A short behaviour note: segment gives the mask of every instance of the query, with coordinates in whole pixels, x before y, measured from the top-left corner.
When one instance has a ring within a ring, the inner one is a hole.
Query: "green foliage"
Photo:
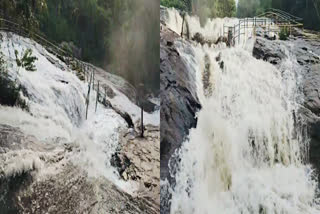
[[[168,8],[174,7],[174,8],[184,11],[190,11],[190,8],[187,7],[186,1],[178,0],[161,0],[160,4]]]
[[[181,10],[194,13],[195,14],[199,16],[201,20],[201,22],[204,22],[207,18],[222,17],[230,17],[234,16],[236,11],[236,7],[235,0],[161,0],[161,5],[162,5],[166,7],[174,7]]]
[[[259,15],[263,13],[268,9],[272,7],[272,0],[239,0],[238,4],[237,13],[237,17],[253,17]]]
[[[159,67],[155,69],[156,65],[159,64],[159,32],[159,0],[91,0],[47,0],[47,12],[38,15],[40,22],[40,28],[50,39],[60,43],[64,41],[68,42],[72,41],[75,45],[81,49],[81,55],[83,60],[104,68],[123,77],[136,86],[141,82],[158,90],[159,86]],[[142,47],[146,48],[142,51]],[[137,45],[140,44],[141,48]]]
[[[18,106],[24,109],[28,109],[28,107],[25,101],[20,96],[20,86],[18,86],[16,82],[11,80],[8,74],[6,64],[1,51],[0,52],[0,99],[0,103],[1,105],[14,106]]]
[[[237,16],[240,17],[252,17],[256,15],[256,12],[257,10],[260,6],[260,0],[239,0],[238,5],[237,12]]]
[[[23,53],[21,54],[21,58],[19,58],[19,54],[17,50],[15,50],[15,54],[17,66],[20,67],[25,68],[25,70],[33,72],[36,71],[36,68],[34,64],[38,57],[32,56],[32,49],[28,49]]]
[[[47,9],[46,0],[14,0],[16,1],[10,0],[1,0],[0,4],[0,8],[2,8],[2,12],[5,18],[9,18],[16,21],[21,25],[28,28],[30,30],[37,30],[39,26],[39,22],[36,16],[37,13],[41,13],[45,11]]]
[[[320,30],[320,1],[318,0],[298,0],[293,2],[290,0],[272,0],[272,7],[286,11],[296,16],[298,16],[304,19],[303,22],[305,28],[316,30]]]
[[[159,28],[160,22],[160,18],[159,1],[153,0],[137,0],[133,1],[122,1],[128,4],[125,8],[129,8],[124,13],[123,20],[119,26],[113,31],[111,41],[110,47],[112,51],[111,58],[111,70],[127,79],[132,84],[137,87],[142,83],[149,90],[156,92],[159,90],[160,80],[159,76],[160,52],[160,48],[159,44],[160,38]]]
[[[289,36],[289,32],[287,28],[286,27],[282,27],[279,34],[279,39],[282,40],[287,40],[287,39]]]
[[[14,0],[0,0],[0,12],[4,11],[5,16],[11,19],[20,19],[19,23],[29,23],[23,25],[32,28],[37,28],[46,35],[47,38],[58,43],[64,42],[73,42],[79,49],[82,60],[92,63],[107,70],[123,77],[135,86],[142,82],[148,87],[155,91],[159,90],[159,8],[160,0]]]
[[[294,0],[296,1],[290,0],[239,0],[238,4],[237,13],[237,17],[251,17],[259,15],[263,13],[266,9],[270,8],[274,8],[282,10],[287,12],[293,15],[303,18],[303,23],[305,28],[316,30],[320,30],[320,0]]]
[[[199,16],[200,20],[200,21],[203,25],[206,22],[207,18],[224,17],[232,17],[235,15],[236,11],[236,7],[235,0],[193,0],[192,3],[192,12],[198,16]]]

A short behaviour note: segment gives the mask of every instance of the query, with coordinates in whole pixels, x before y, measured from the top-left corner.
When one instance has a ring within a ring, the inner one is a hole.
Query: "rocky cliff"
[[[179,35],[169,29],[162,22],[161,26],[160,37],[160,87],[161,91],[160,95],[161,101],[161,164],[161,180],[167,180],[170,184],[174,183],[174,175],[171,175],[169,171],[169,164],[175,164],[176,160],[171,157],[177,149],[178,149],[189,134],[189,129],[196,126],[197,122],[196,116],[196,112],[200,110],[201,106],[196,93],[195,74],[189,71],[186,62],[182,59],[176,46],[180,42],[184,42],[188,43],[188,41],[182,41]],[[168,197],[170,194],[163,193],[168,190],[163,189],[161,195],[165,195],[166,198],[161,198],[161,213],[168,213]]]

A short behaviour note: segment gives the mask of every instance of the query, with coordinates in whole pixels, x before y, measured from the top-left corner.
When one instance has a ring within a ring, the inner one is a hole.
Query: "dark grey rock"
[[[320,116],[320,64],[316,64],[318,65],[312,65],[310,70],[306,73],[304,82],[303,86],[303,90],[305,97],[305,106],[313,113],[318,116]]]
[[[204,37],[201,33],[197,32],[192,38],[192,40],[197,42],[201,44],[202,45],[206,43],[206,41]]]
[[[271,41],[261,37],[258,37],[256,40],[253,50],[253,56],[258,59],[262,59],[263,60],[271,63],[276,65],[280,63],[286,56],[283,49],[281,48],[280,41]]]
[[[161,178],[163,179],[168,177],[168,162],[174,151],[181,146],[181,144],[189,132],[190,128],[195,127],[196,123],[195,114],[201,107],[196,94],[196,87],[193,83],[195,82],[194,75],[188,69],[186,64],[180,56],[175,46],[168,46],[166,42],[170,39],[177,39],[178,35],[168,29],[166,29],[161,31],[160,55],[160,61],[161,95],[160,93],[161,99]]]
[[[196,92],[195,79],[195,74],[189,70],[186,64],[181,57],[177,49],[177,46],[180,42],[180,45],[188,44],[188,42],[179,40],[179,35],[178,35],[167,28],[162,24],[160,35],[161,40],[160,45],[160,87],[161,91],[160,95],[161,101],[161,136],[160,155],[161,171],[160,175],[162,180],[168,179],[171,184],[174,183],[174,178],[170,176],[168,163],[170,159],[174,162],[179,160],[172,160],[173,153],[178,149],[189,134],[189,129],[196,126],[197,120],[195,117],[196,112],[201,108]],[[161,194],[161,213],[169,213],[169,205],[170,193],[166,194]],[[172,41],[174,45],[168,46],[168,41]],[[190,48],[190,54],[193,54],[191,50]]]

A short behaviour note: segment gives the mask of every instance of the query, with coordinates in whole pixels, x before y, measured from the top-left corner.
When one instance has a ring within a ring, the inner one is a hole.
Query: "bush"
[[[12,106],[18,106],[22,108],[23,109],[27,109],[28,111],[28,107],[25,101],[20,96],[20,89],[21,87],[16,84],[16,82],[11,80],[8,74],[3,57],[2,53],[0,51],[0,103],[1,105]]]
[[[279,35],[279,39],[282,40],[287,40],[289,36],[289,33],[287,28],[286,27],[282,27],[284,28],[281,28]]]
[[[32,55],[32,49],[28,49],[22,54],[21,52],[21,57],[19,60],[18,54],[19,54],[17,50],[15,50],[15,52],[16,62],[19,68],[21,67],[26,69],[28,71],[32,71],[32,72],[36,71],[36,68],[34,64],[37,59],[38,61],[37,57],[33,56]]]

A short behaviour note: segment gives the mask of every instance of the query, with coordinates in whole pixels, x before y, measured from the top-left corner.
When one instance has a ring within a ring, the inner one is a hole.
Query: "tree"
[[[82,60],[89,62],[123,77],[135,86],[142,82],[154,92],[159,91],[160,80],[159,79],[159,24],[159,6],[160,0],[54,0],[0,0],[0,12],[5,15],[9,19],[14,20],[23,25],[35,30],[38,29],[45,34],[48,39],[59,43],[64,42],[71,42],[79,48]],[[190,5],[190,0],[180,0],[182,1]]]
[[[190,12],[199,16],[201,20],[201,22],[204,22],[207,18],[222,17],[231,17],[235,15],[236,9],[236,5],[235,0],[161,0],[161,5],[168,7],[174,7],[180,10]]]
[[[260,6],[260,0],[239,0],[238,5],[237,12],[237,16],[240,17],[252,17],[256,15],[257,11],[257,10]]]
[[[175,0],[161,0],[160,4],[164,6],[169,8],[173,7],[180,10],[185,11],[191,11],[191,1]]]
[[[2,7],[2,12],[6,19],[11,19],[15,21],[16,21],[20,24],[30,29],[36,29],[39,27],[39,23],[36,17],[36,13],[39,13],[44,11],[47,7],[46,0],[15,0],[17,1],[9,0],[2,0],[0,4],[1,9]]]

